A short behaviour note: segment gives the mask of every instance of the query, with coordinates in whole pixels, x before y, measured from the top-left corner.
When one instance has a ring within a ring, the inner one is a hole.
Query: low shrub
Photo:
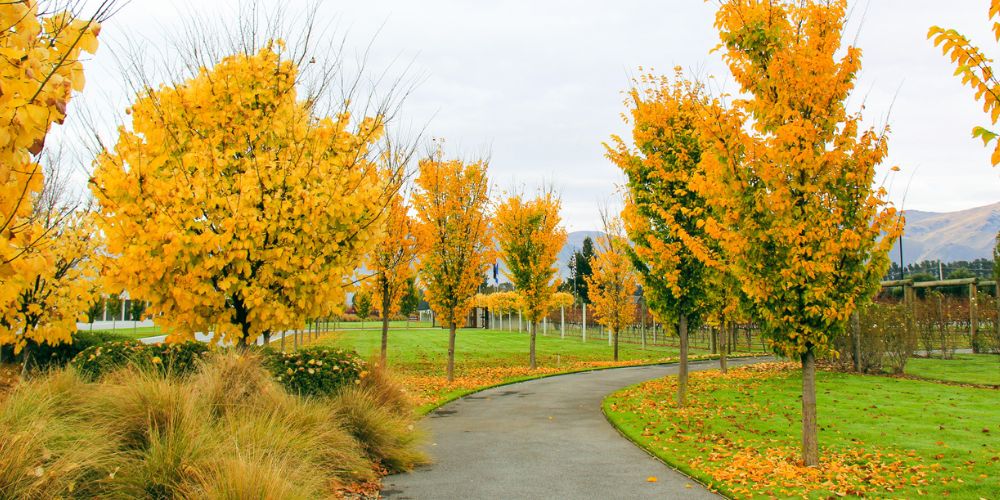
[[[146,347],[142,361],[166,374],[185,376],[195,372],[199,367],[201,362],[211,350],[208,344],[196,341],[189,341],[180,343],[167,343],[150,345]]]
[[[264,350],[264,364],[278,382],[290,392],[301,395],[314,396],[331,396],[344,386],[360,384],[362,379],[368,375],[366,364],[355,352],[335,349],[313,347],[291,352],[285,352],[270,350]]]
[[[64,366],[80,353],[88,348],[114,342],[129,340],[130,336],[104,331],[78,331],[72,335],[72,342],[55,345],[43,344],[38,344],[29,339],[27,348],[31,354],[31,367],[40,370],[46,370],[51,368]],[[0,359],[7,360],[14,359],[13,346],[8,344],[0,347]]]
[[[73,359],[72,366],[82,374],[93,379],[129,365],[148,367],[162,374],[185,376],[195,371],[199,363],[211,349],[207,344],[195,341],[171,344],[155,344],[149,345],[133,340],[125,340],[91,347],[81,352]]]
[[[137,358],[139,352],[145,350],[145,345],[138,341],[130,340],[111,342],[104,345],[92,346],[82,351],[73,358],[71,365],[82,375],[90,379],[96,379],[105,374],[124,367]]]
[[[886,371],[896,374],[903,373],[906,363],[917,348],[917,334],[910,311],[904,305],[874,303],[859,311],[858,332],[852,324],[846,333],[837,337],[834,343],[834,348],[839,354],[836,364],[843,370],[852,370],[856,360],[859,371],[863,373],[879,373]],[[855,351],[853,335],[859,335],[857,354]]]

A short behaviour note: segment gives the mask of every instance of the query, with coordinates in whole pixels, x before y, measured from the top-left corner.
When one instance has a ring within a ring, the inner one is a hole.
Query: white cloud
[[[491,173],[500,187],[548,181],[562,189],[566,220],[571,229],[598,228],[598,204],[609,199],[621,176],[605,158],[601,143],[612,133],[623,133],[621,94],[638,65],[668,73],[675,64],[703,74],[726,75],[719,57],[708,52],[718,41],[712,25],[714,6],[711,2],[587,1],[432,1],[377,0],[324,2],[319,25],[350,31],[351,52],[360,52],[380,27],[371,55],[371,68],[413,62],[411,74],[423,80],[404,107],[408,121],[420,125],[429,122],[428,134],[447,138],[448,146],[466,154],[492,151]],[[984,2],[872,0],[852,3],[856,8],[848,34],[852,38],[867,2],[868,8],[858,42],[864,52],[864,68],[853,105],[865,99],[867,119],[880,124],[892,105],[890,162],[904,169],[893,182],[893,197],[899,200],[912,174],[905,207],[927,210],[954,210],[999,201],[1000,170],[989,167],[989,152],[970,136],[971,126],[987,122],[968,89],[961,87],[949,62],[925,38],[931,23],[958,28],[984,45],[992,41]],[[215,2],[134,0],[106,24],[101,38],[120,41],[123,32],[141,35],[147,44],[164,46],[165,34],[183,24],[184,13],[197,9],[202,16],[221,16],[230,9]],[[120,87],[112,54],[104,47],[88,66],[87,101],[101,101],[108,90]],[[286,3],[290,13],[303,12],[308,2],[295,0]]]

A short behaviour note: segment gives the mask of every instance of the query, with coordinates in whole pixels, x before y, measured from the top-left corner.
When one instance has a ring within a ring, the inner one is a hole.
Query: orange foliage
[[[426,298],[442,324],[462,324],[472,305],[472,300],[477,288],[482,282],[486,268],[492,257],[492,236],[486,220],[486,213],[489,191],[486,162],[480,161],[467,163],[460,160],[445,160],[440,147],[432,156],[419,162],[419,175],[412,201],[417,213],[416,233],[423,252],[420,269],[422,279],[426,287]]]
[[[595,320],[608,328],[616,335],[635,320],[636,310],[633,298],[638,286],[638,277],[628,256],[628,242],[620,232],[613,229],[621,227],[620,221],[611,223],[606,229],[609,233],[606,238],[600,238],[598,252],[592,260],[592,275],[585,277],[593,307]]]
[[[708,486],[723,486],[732,496],[739,498],[807,496],[813,491],[832,491],[838,495],[880,496],[907,486],[925,484],[928,470],[913,454],[891,452],[861,445],[850,449],[826,450],[820,460],[820,467],[808,467],[803,464],[796,447],[779,445],[761,448],[723,434],[706,432],[702,423],[713,418],[723,417],[736,410],[718,407],[710,398],[699,399],[696,395],[736,387],[752,399],[753,390],[769,377],[783,376],[799,366],[794,363],[764,363],[737,368],[726,374],[714,371],[698,372],[691,376],[691,397],[684,408],[666,403],[676,389],[676,376],[658,379],[618,393],[622,400],[642,401],[627,407],[613,403],[611,411],[635,413],[648,423],[642,436],[652,436],[654,442],[664,450],[670,450],[672,444],[694,441],[700,445],[701,453],[686,464],[690,468],[707,473],[714,481]],[[750,398],[747,408],[754,410],[754,404]]]
[[[418,244],[414,229],[415,223],[408,214],[408,209],[401,194],[397,192],[392,198],[386,210],[386,224],[385,237],[375,248],[369,257],[369,268],[375,275],[375,282],[371,287],[373,303],[378,307],[382,318],[387,318],[399,313],[402,298],[407,290],[408,279],[416,273],[413,264],[418,250]]]
[[[521,195],[513,195],[496,208],[495,223],[498,242],[502,256],[507,266],[505,273],[517,289],[525,317],[536,324],[548,313],[557,284],[557,255],[565,243],[567,236],[565,229],[559,226],[561,201],[552,193],[547,192],[533,199],[524,200]]]
[[[991,124],[995,127],[1000,119],[1000,84],[992,67],[992,60],[986,56],[980,48],[975,45],[965,36],[953,29],[946,29],[933,25],[929,30],[928,37],[935,45],[940,47],[944,55],[949,56],[956,69],[955,76],[960,76],[963,84],[975,90],[975,99],[982,102],[983,111],[989,114]],[[973,127],[972,135],[981,139],[985,146],[996,141],[991,159],[993,166],[1000,164],[1000,141],[997,141],[998,133],[981,126]],[[993,21],[993,33],[996,41],[1000,42],[1000,4],[1000,0],[991,0],[987,18]]]

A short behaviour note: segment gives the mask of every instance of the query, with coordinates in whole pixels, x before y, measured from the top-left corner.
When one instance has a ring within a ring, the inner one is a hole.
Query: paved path
[[[435,463],[410,473],[388,476],[383,481],[383,497],[391,499],[562,499],[718,498],[699,484],[653,458],[620,435],[604,417],[601,408],[602,398],[618,389],[647,380],[677,373],[676,364],[597,371],[558,376],[490,389],[444,405],[422,421],[430,434],[432,443],[427,449]],[[717,369],[718,361],[692,363],[691,370]],[[732,367],[756,360],[730,360]],[[657,476],[657,483],[647,482],[648,476]]]
[[[159,336],[144,337],[137,340],[145,344],[156,344],[164,342],[168,335],[157,335]],[[291,330],[284,332],[277,332],[271,335],[270,341],[272,344],[280,341],[281,337],[292,337],[297,331]],[[207,333],[195,332],[195,340],[202,342],[212,342],[214,335],[212,332]],[[263,336],[259,336],[254,342],[255,345],[263,345]],[[219,345],[225,345],[221,339],[217,341]],[[299,332],[305,332],[305,330],[299,330]]]

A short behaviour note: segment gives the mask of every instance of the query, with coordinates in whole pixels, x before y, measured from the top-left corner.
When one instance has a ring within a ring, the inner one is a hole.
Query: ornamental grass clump
[[[360,373],[347,379],[352,381],[328,397],[305,396],[286,390],[265,368],[260,353],[222,352],[192,361],[193,371],[182,378],[154,364],[126,362],[96,378],[71,366],[23,384],[0,403],[0,498],[320,498],[336,496],[339,490],[358,484],[370,484],[385,470],[404,470],[425,459],[415,448],[418,437],[411,426],[412,411],[401,406],[406,396],[391,393],[399,386],[376,387],[391,380],[385,375],[361,382]]]

